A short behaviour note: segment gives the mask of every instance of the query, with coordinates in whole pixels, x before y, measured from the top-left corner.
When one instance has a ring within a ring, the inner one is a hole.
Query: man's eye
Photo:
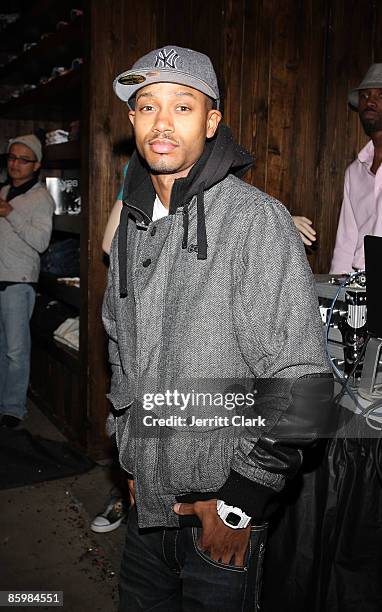
[[[140,108],[141,111],[149,111],[153,110],[153,106],[149,105],[145,105]]]
[[[177,107],[178,109],[179,110],[183,112],[190,110],[190,107],[189,107],[185,105],[181,105]]]

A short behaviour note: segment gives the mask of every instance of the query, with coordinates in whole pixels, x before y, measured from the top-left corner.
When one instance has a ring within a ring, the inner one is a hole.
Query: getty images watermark
[[[259,415],[232,414],[232,411],[240,409],[252,409],[255,404],[256,390],[244,393],[238,392],[201,392],[193,390],[188,392],[183,392],[176,389],[167,390],[162,393],[144,393],[142,401],[142,406],[144,410],[151,413],[144,415],[142,420],[145,427],[205,428],[238,427],[265,427],[266,419]],[[169,409],[173,412],[167,415],[163,413],[164,409]],[[215,414],[204,414],[213,410]],[[224,414],[224,410],[229,412],[230,414]]]
[[[177,434],[184,434],[186,438],[215,435],[215,430],[220,430],[217,435],[226,435],[228,440],[234,437],[253,440],[277,428],[277,438],[312,440],[338,438],[379,438],[382,427],[382,409],[379,402],[369,408],[375,412],[365,414],[356,403],[349,406],[342,403],[344,393],[333,388],[332,377],[325,375],[291,378],[180,378],[171,381],[150,379],[139,382],[137,396],[133,397],[120,418],[132,437],[139,439],[163,439],[173,436],[175,429]]]

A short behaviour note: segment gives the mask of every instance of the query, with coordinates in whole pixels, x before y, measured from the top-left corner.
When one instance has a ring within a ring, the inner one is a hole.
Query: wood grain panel
[[[382,2],[376,2],[375,4],[373,24],[372,43],[372,63],[382,63]]]
[[[272,38],[273,4],[272,0],[260,0],[256,2],[246,0],[244,5],[242,69],[241,123],[240,143],[255,156],[255,166],[244,178],[260,189],[265,191],[266,176],[268,128],[269,95],[270,73],[270,58]]]
[[[358,115],[347,106],[347,98],[349,90],[360,82],[372,59],[372,38],[374,15],[374,3],[343,0],[331,1],[327,24],[327,39],[325,71],[324,79],[325,85],[322,102],[321,123],[321,136],[319,152],[318,181],[318,205],[320,211],[317,226],[319,241],[313,269],[318,272],[325,272],[329,270],[335,238],[342,199],[344,174],[347,166],[355,158],[359,149],[365,141],[359,126]]]
[[[88,443],[93,455],[97,455],[107,444],[104,428],[109,407],[105,396],[109,385],[106,343],[106,337],[101,320],[101,306],[106,283],[106,272],[101,249],[102,237],[109,213],[121,183],[121,174],[124,159],[117,153],[132,135],[127,113],[127,106],[115,96],[112,87],[113,80],[118,73],[130,67],[135,60],[155,46],[156,30],[154,3],[147,0],[141,2],[137,0],[126,2],[122,0],[113,2],[112,7],[107,0],[87,3],[87,32],[88,48],[86,61],[88,72],[84,90],[84,122],[83,157],[88,163],[83,172],[83,213],[81,233],[82,253],[81,270],[82,300],[81,319],[82,397],[86,407],[86,418],[88,425]]]
[[[224,100],[224,121],[231,129],[236,140],[240,141],[242,134],[242,101],[244,93],[243,90],[243,70],[244,66],[243,49],[244,17],[244,0],[226,0],[224,8],[224,19],[222,31],[223,39],[223,45],[222,52],[220,56],[220,72],[222,76],[222,84]]]
[[[207,2],[203,0],[187,0],[181,4],[181,10],[177,0],[164,0],[160,10],[156,4],[157,18],[157,41],[158,46],[173,44],[194,49],[208,55],[214,64],[218,76],[219,84],[223,82],[221,68],[223,64],[222,52],[223,42],[224,7],[225,2],[218,0],[211,0]]]
[[[293,112],[296,89],[297,74],[300,58],[295,41],[299,41],[300,32],[297,28],[297,16],[294,0],[288,0],[278,5],[278,10],[273,10],[272,45],[270,51],[270,58],[271,70],[269,88],[268,137],[266,156],[266,171],[265,190],[272,195],[282,200],[287,204],[291,204],[291,185],[289,167],[291,152],[293,121]]]
[[[314,0],[303,2],[283,2],[274,6],[274,14],[270,63],[270,69],[267,158],[266,165],[265,190],[279,199],[295,214],[303,214],[315,218],[315,204],[314,191],[319,133],[319,120],[320,98],[323,86],[322,77],[322,59],[325,36],[325,29],[322,20],[322,2]]]
[[[195,29],[195,24],[193,10],[193,0],[184,0],[180,10],[179,3],[175,0],[164,0],[161,4],[162,10],[156,10],[157,34],[157,44],[158,48],[164,46],[172,44],[180,46],[189,46]],[[200,17],[197,23],[200,26]]]

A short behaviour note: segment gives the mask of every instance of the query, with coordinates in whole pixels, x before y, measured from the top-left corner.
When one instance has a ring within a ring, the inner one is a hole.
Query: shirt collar
[[[370,140],[361,150],[358,155],[358,158],[361,163],[365,163],[368,167],[371,167],[373,161],[374,155],[374,146],[372,140]]]

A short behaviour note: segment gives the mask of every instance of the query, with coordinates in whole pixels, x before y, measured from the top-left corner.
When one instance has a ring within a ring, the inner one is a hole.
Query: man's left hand
[[[13,208],[7,201],[0,198],[0,217],[7,217],[9,213],[13,210]]]
[[[202,534],[198,544],[203,552],[208,552],[212,560],[226,564],[232,564],[238,566],[244,566],[245,556],[249,541],[250,535],[250,525],[242,529],[233,529],[225,525],[218,515],[216,507],[217,499],[205,501],[200,501],[193,503],[179,503],[174,505],[174,511],[179,515],[196,515],[199,519],[202,525]]]

